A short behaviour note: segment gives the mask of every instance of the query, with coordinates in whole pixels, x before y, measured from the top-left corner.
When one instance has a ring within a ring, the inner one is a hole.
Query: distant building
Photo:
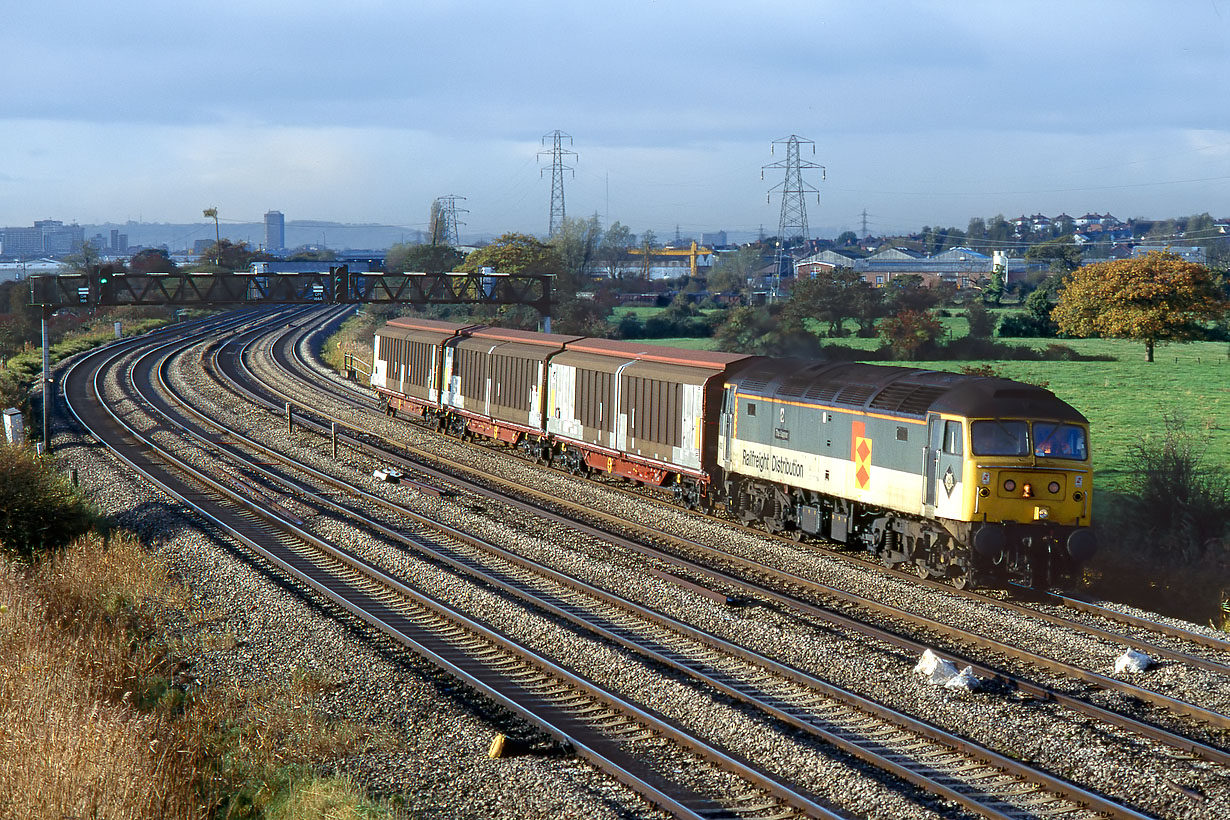
[[[128,247],[128,235],[120,232],[118,229],[111,229],[110,234],[110,242],[108,246],[113,253],[122,254],[126,252]]]
[[[285,222],[283,213],[279,211],[269,211],[264,215],[265,233],[265,249],[270,251],[285,249]]]
[[[1142,244],[1132,248],[1132,258],[1141,257],[1155,251],[1162,251],[1178,255],[1184,260],[1202,265],[1206,263],[1206,251],[1204,247],[1198,246],[1187,246],[1147,245]]]
[[[4,255],[11,258],[26,259],[41,256],[43,252],[43,233],[41,229],[33,227],[5,227],[0,238],[0,246]]]
[[[0,251],[9,258],[26,259],[46,255],[63,257],[79,250],[84,243],[84,229],[78,225],[66,225],[56,220],[43,220],[35,222],[32,227],[5,227],[0,238]]]
[[[851,269],[872,285],[882,287],[895,277],[906,275],[920,276],[927,285],[946,282],[962,288],[991,275],[996,259],[968,248],[958,247],[933,256],[924,256],[905,249],[890,248],[866,258],[853,258],[831,250],[820,252],[795,264],[795,276],[805,278],[828,272],[839,267]],[[1024,259],[1004,257],[1005,275],[1009,284],[1019,281],[1030,271],[1046,269],[1046,264],[1028,263]]]
[[[700,244],[709,247],[724,247],[728,245],[727,231],[718,231],[710,233],[706,232],[701,234]]]

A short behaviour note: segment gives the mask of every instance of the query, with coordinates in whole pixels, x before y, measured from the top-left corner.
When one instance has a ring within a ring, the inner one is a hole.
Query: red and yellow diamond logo
[[[872,450],[872,439],[865,437],[865,422],[853,422],[852,427],[852,459],[855,469],[854,475],[857,488],[863,490],[869,489],[870,483],[870,473]]]

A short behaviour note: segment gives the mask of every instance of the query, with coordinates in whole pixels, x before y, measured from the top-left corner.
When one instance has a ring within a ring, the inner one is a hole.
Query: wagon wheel
[[[915,574],[922,579],[929,579],[931,576],[931,571],[925,564],[915,564]]]
[[[786,534],[793,542],[801,542],[804,536],[804,532],[796,527],[786,531]]]
[[[959,574],[952,576],[948,579],[950,584],[957,590],[963,590],[972,585],[971,582],[971,574],[966,570],[962,570]]]

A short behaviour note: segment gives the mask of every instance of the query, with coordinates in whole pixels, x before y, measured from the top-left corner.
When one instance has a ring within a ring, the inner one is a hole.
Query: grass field
[[[1124,341],[1095,339],[1061,341],[1082,354],[1114,357],[1112,361],[1014,361],[990,362],[1004,376],[1033,383],[1047,382],[1050,390],[1082,412],[1090,421],[1096,485],[1109,490],[1120,489],[1133,467],[1129,460],[1128,447],[1146,435],[1158,436],[1165,430],[1167,417],[1183,420],[1189,433],[1206,440],[1206,465],[1230,464],[1230,359],[1226,343],[1203,342],[1159,347],[1153,364],[1145,361],[1143,345]],[[940,362],[918,362],[919,366],[958,371],[962,365],[977,365],[985,362]],[[1039,340],[1003,340],[1034,344]]]

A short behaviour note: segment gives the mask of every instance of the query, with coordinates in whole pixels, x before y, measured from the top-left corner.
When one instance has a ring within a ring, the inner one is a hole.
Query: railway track
[[[406,587],[378,569],[309,534],[296,519],[274,511],[260,498],[235,489],[235,483],[218,481],[175,452],[176,446],[156,441],[155,428],[165,438],[166,424],[174,424],[193,438],[192,447],[208,444],[209,433],[190,429],[155,392],[138,390],[137,385],[147,380],[178,342],[170,341],[141,354],[130,367],[131,405],[156,409],[164,419],[154,425],[132,420],[138,409],[112,410],[117,403],[104,398],[100,382],[106,367],[114,365],[117,351],[113,349],[81,359],[67,374],[64,384],[66,400],[73,415],[124,463],[258,555],[278,571],[410,649],[557,740],[659,806],[680,817],[754,817],[762,814],[767,806],[788,805],[796,813],[817,817],[841,816],[793,790],[786,789],[675,728],[657,716],[608,693],[444,604]],[[765,803],[746,794],[723,800],[666,778],[642,758],[628,752],[619,738],[634,725],[690,747],[697,754],[747,772],[779,795]]]
[[[1150,816],[1129,801],[1115,800],[1029,766],[895,710],[877,711],[883,706],[790,665],[547,566],[535,564],[498,546],[453,534],[448,548],[399,534],[414,511],[389,502],[352,483],[342,487],[333,476],[319,475],[306,480],[303,467],[284,463],[275,473],[271,464],[285,459],[253,442],[239,446],[243,435],[239,430],[222,431],[198,417],[189,423],[184,410],[145,392],[138,401],[147,408],[162,404],[163,420],[151,427],[195,426],[192,447],[227,452],[229,478],[216,491],[236,494],[232,501],[247,510],[240,517],[270,514],[271,499],[292,499],[285,507],[298,512],[271,526],[286,540],[286,527],[301,519],[374,517],[367,511],[338,503],[338,491],[361,500],[361,507],[384,507],[387,523],[374,522],[366,526],[385,529],[385,537],[442,565],[495,589],[510,599],[633,654],[649,665],[672,670],[674,674],[759,714],[757,727],[780,724],[812,737],[812,745],[833,744],[847,758],[876,766],[907,784],[906,791],[963,805],[970,813],[989,817],[1080,816],[1080,812],[1125,817]],[[492,658],[511,651],[539,700],[557,695],[571,702],[586,681],[566,682],[549,665],[558,663],[538,652],[533,660],[500,643],[498,628],[485,637],[471,628],[471,623],[482,626],[472,612],[441,615],[435,604],[405,599],[406,591],[373,577],[386,572],[342,551],[333,555],[320,546],[265,544],[254,538],[253,542],[268,551],[279,570],[359,618],[367,618],[350,606],[365,597],[412,624],[442,618],[435,644],[425,637],[422,644],[433,648],[446,637]],[[719,801],[721,789],[692,790],[681,800],[653,785],[640,787],[647,798],[684,816],[764,816],[769,813],[832,816],[832,811],[804,787],[771,778],[758,784],[755,762],[717,748],[725,772],[738,770],[744,782],[735,801]],[[696,741],[683,727],[649,728],[641,717],[592,692],[580,714],[599,715],[615,729],[615,745],[646,742],[646,731],[685,746]],[[658,562],[676,567],[668,586],[699,579],[694,589],[711,593],[748,583],[746,569],[722,579],[711,567],[648,551]],[[798,579],[785,580],[786,592],[749,588],[735,594],[747,601],[755,596],[811,618],[820,617],[822,608],[797,595]],[[295,430],[316,428],[323,435],[332,435],[335,423],[344,431],[350,419],[314,420],[301,409],[295,413]],[[134,383],[170,367],[170,352],[161,358],[145,357],[132,370]],[[217,373],[243,361],[237,341],[215,347]],[[1223,752],[1175,734],[1171,744],[1215,761]],[[654,549],[622,536],[594,528],[584,537],[614,541],[621,536],[626,549]],[[301,346],[287,337],[278,345],[286,361],[298,354]],[[426,480],[437,487],[458,482],[457,476],[441,472]],[[371,446],[340,432],[346,447]],[[1057,698],[1042,686],[1035,696],[1041,701]],[[855,629],[855,622],[829,621],[837,629]],[[361,391],[347,390],[351,401],[362,407]],[[583,740],[559,740],[578,749],[588,748]],[[138,441],[136,431],[120,434],[120,441]],[[424,465],[407,462],[406,469],[429,473]],[[342,590],[317,588],[326,578]],[[636,773],[635,765],[625,765],[620,771]],[[494,661],[496,671],[511,660]],[[529,724],[539,725],[532,716],[522,715]],[[459,680],[473,673],[463,668]],[[389,458],[377,448],[376,458]],[[335,379],[333,388],[347,389]],[[329,556],[312,560],[306,554]],[[633,754],[632,764],[644,762]],[[279,402],[269,402],[276,412]]]
[[[417,550],[429,549],[433,557],[552,614],[692,678],[942,798],[958,803],[982,816],[996,817],[1070,814],[1082,806],[1104,816],[1137,817],[1136,812],[898,712],[655,611],[493,545],[450,531],[448,535],[512,566],[495,572],[474,554],[444,553],[386,530],[385,534]],[[382,506],[400,518],[439,527],[411,510],[378,498],[355,486],[336,484],[349,494]],[[243,438],[236,430],[224,430],[230,440]],[[317,505],[334,506],[331,502],[315,499]],[[226,355],[215,350],[215,359]]]
[[[1121,717],[1101,711],[1096,707],[1092,707],[1092,712],[1101,719],[1105,719],[1146,735],[1150,735],[1174,746],[1223,763],[1225,762],[1225,753],[1220,749],[1195,742],[1183,737],[1152,729],[1138,721],[1127,719],[1125,723]],[[1074,708],[1080,708],[1089,711],[1091,707],[1071,700],[1043,687],[1033,687],[1032,694],[1042,698],[1059,700]],[[1017,680],[1012,683],[1029,692],[1032,688],[1025,682]],[[700,566],[690,568],[701,572],[708,571]],[[1205,713],[1197,707],[1193,714],[1202,715]],[[786,604],[798,608],[798,601]],[[1180,705],[1179,711],[1190,711],[1184,706]],[[359,442],[352,442],[354,446],[359,446]],[[1218,719],[1215,713],[1209,713],[1214,715],[1214,720]],[[414,467],[408,463],[406,467]],[[446,476],[440,480],[448,480]],[[734,579],[726,579],[736,583]]]
[[[992,597],[978,591],[957,589],[950,584],[898,569],[880,566],[862,558],[861,553],[832,551],[830,555],[833,559],[907,579],[916,586],[939,590],[949,595],[982,604],[992,604],[1003,609],[1037,618],[1045,622],[1084,632],[1094,637],[1148,653],[1153,657],[1221,673],[1230,672],[1230,641],[1117,610],[1077,596],[1031,590],[1013,585],[1007,591],[1018,598]],[[361,413],[377,412],[379,408],[370,391],[351,382],[338,379],[326,381],[305,357],[303,340],[309,336],[319,342],[327,332],[327,328],[317,328],[291,342],[283,340],[270,347],[270,354],[290,378],[297,379],[306,389],[331,390],[334,398]],[[1097,624],[1093,620],[1124,626],[1146,634],[1146,638],[1138,638],[1133,633],[1113,630]],[[794,543],[793,539],[757,530],[761,537],[785,544]],[[637,500],[648,499],[655,504],[666,504],[652,494],[634,493]],[[1079,620],[1062,613],[1063,609],[1093,617],[1087,620]],[[1161,642],[1161,638],[1168,638],[1187,648],[1175,650],[1174,645]],[[627,492],[621,485],[610,486],[613,492]],[[1209,649],[1212,653],[1198,654],[1192,648]],[[1046,611],[1039,605],[1050,605],[1060,612]],[[668,505],[673,512],[679,507]]]
[[[631,532],[636,540],[623,537],[623,545],[649,554],[705,579],[710,586],[721,583],[747,594],[771,597],[782,605],[793,607],[819,600],[829,607],[836,601],[848,611],[868,611],[900,623],[907,623],[952,641],[952,656],[985,677],[1003,680],[1034,697],[1056,700],[1067,706],[1092,712],[1092,716],[1135,731],[1147,731],[1141,721],[1122,720],[1109,711],[1067,695],[1054,687],[1032,684],[1025,676],[998,669],[955,651],[958,646],[973,646],[1122,697],[1148,703],[1158,709],[1191,718],[1222,730],[1230,728],[1230,718],[1221,712],[1032,651],[929,617],[924,617],[782,569],[740,559],[706,543],[672,537],[653,527],[636,525],[621,514],[602,513],[592,509],[567,508],[551,493],[538,493],[522,485],[484,475],[482,483],[496,486],[496,498],[507,501],[512,496],[529,499],[523,508],[530,512],[545,510],[560,516],[561,523],[572,524],[578,519],[597,520],[600,527],[591,531],[601,537],[620,537]],[[1082,633],[1095,639],[1144,651],[1156,658],[1223,676],[1230,675],[1225,655],[1208,657],[1174,649],[1154,640],[1145,640],[1009,601],[995,599],[931,582],[946,595],[990,605]],[[1214,746],[1187,739],[1173,732],[1153,731],[1154,739],[1220,763],[1230,765],[1230,753]],[[274,358],[288,371],[304,368],[296,343],[280,343],[270,348]],[[345,401],[357,410],[371,410],[371,403],[348,396]],[[929,646],[908,640],[901,646],[920,652]],[[272,406],[270,398],[262,397],[249,386],[248,396]],[[406,469],[423,469],[420,462],[408,460],[401,464]],[[452,471],[436,473],[437,480],[457,479]],[[712,571],[711,566],[733,566],[737,572]],[[745,584],[743,572],[765,580]],[[827,611],[812,607],[809,614],[825,618]],[[320,411],[302,411],[304,424]],[[794,590],[806,590],[812,598],[798,599]],[[386,441],[390,453],[400,449],[398,443]],[[371,446],[357,438],[350,438],[354,446]],[[673,549],[668,555],[657,548],[665,543]],[[327,416],[328,423],[347,423],[334,416]],[[1221,642],[1209,641],[1210,645],[1221,648]],[[1173,629],[1162,632],[1173,638]],[[703,563],[688,556],[702,556]],[[283,401],[292,398],[281,392]]]

